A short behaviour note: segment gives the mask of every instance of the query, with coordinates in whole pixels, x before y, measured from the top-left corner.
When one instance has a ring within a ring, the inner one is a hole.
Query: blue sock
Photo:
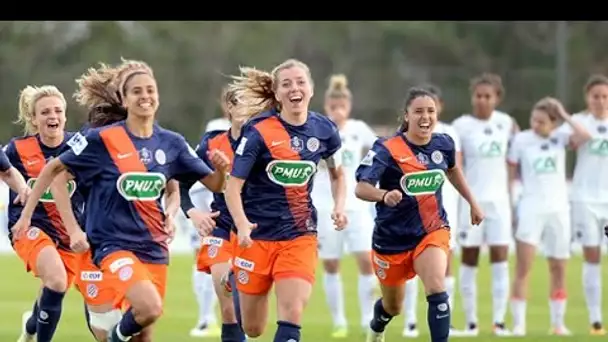
[[[300,331],[301,327],[299,325],[284,321],[277,321],[278,326],[273,342],[300,342]]]
[[[235,279],[234,272],[231,270],[229,274],[229,279],[230,285],[232,289],[232,296],[235,313],[236,318],[238,324],[242,331],[242,323],[240,305],[239,293],[238,292]]]
[[[375,302],[374,308],[374,314],[372,319],[370,323],[370,328],[375,332],[380,333],[384,332],[385,328],[391,320],[392,320],[393,316],[387,313],[384,308],[382,302],[382,297]]]
[[[62,302],[66,292],[58,292],[45,287],[44,287],[40,298],[36,330],[38,342],[51,342],[61,316],[62,308]]]
[[[85,318],[88,329],[91,333],[96,340],[96,337],[94,333],[90,324],[90,316],[87,304],[85,302],[84,305],[84,310]]]
[[[115,329],[112,329],[112,341],[122,341],[126,338],[131,337],[136,334],[142,331],[143,327],[135,321],[134,315],[130,307],[123,315],[120,321]],[[119,331],[122,336],[117,335]]]
[[[432,342],[446,342],[448,341],[451,317],[450,313],[450,309],[448,301],[448,296],[446,292],[442,292],[427,296],[428,308],[428,314],[427,318]]]
[[[241,342],[245,341],[245,337],[243,332],[238,324],[239,323],[222,323],[221,342]]]
[[[32,335],[36,334],[37,319],[39,307],[38,306],[38,301],[37,299],[34,303],[31,316],[30,316],[26,322],[25,328],[26,332],[30,335]]]

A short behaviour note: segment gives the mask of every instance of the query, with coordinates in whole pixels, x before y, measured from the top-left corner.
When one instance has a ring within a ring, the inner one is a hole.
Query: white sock
[[[325,273],[323,280],[323,284],[326,296],[327,304],[328,304],[333,321],[334,327],[346,327],[347,323],[345,315],[344,302],[343,287],[340,274],[335,274]]]
[[[491,267],[492,273],[492,287],[493,309],[493,323],[505,323],[505,317],[509,300],[509,271],[507,262],[499,262],[497,263],[493,263]]]
[[[476,283],[477,267],[472,267],[464,264],[460,266],[459,273],[459,286],[462,299],[462,304],[465,315],[466,323],[469,324],[473,323],[478,324],[477,309],[477,285]]]
[[[526,325],[526,310],[527,304],[526,300],[516,299],[511,299],[511,309],[513,317],[513,326],[516,327],[525,329]]]
[[[566,311],[566,305],[567,301],[564,297],[560,299],[551,299],[549,303],[550,308],[551,322],[551,327],[557,328],[564,327],[565,325],[564,319]]]
[[[213,285],[212,276],[204,272],[199,272],[195,267],[193,274],[193,278],[194,290],[198,305],[199,311],[198,324],[206,323],[209,324],[216,324],[217,320],[216,315],[214,310],[217,299]]]
[[[448,299],[448,303],[451,309],[451,312],[453,312],[453,300],[455,284],[455,277],[453,276],[447,276],[444,281],[444,285],[447,293],[449,297]]]
[[[361,315],[361,326],[366,329],[373,317],[375,300],[374,295],[374,289],[376,285],[376,278],[373,274],[367,275],[362,275],[360,274],[358,278],[358,290],[359,304]]]
[[[416,276],[406,282],[405,286],[404,307],[404,313],[405,325],[406,327],[411,324],[417,324],[417,313],[418,291],[419,293],[418,284],[418,277]]]
[[[591,324],[602,321],[602,313],[601,309],[602,293],[601,272],[599,264],[593,264],[585,262],[583,265],[583,283],[585,298],[589,314],[589,319]]]

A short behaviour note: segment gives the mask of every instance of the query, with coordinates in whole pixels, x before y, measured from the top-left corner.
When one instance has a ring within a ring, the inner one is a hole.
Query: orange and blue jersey
[[[0,150],[0,172],[5,172],[9,170],[12,166],[9,160],[4,151],[4,148],[3,148],[1,149]]]
[[[390,255],[412,250],[431,232],[441,228],[449,229],[447,214],[443,207],[441,187],[446,178],[446,171],[455,166],[455,149],[453,140],[447,134],[433,134],[429,143],[421,146],[410,143],[401,132],[391,137],[378,139],[361,163],[356,172],[357,182],[367,182],[375,186],[378,182],[380,188],[389,191],[397,189],[402,192],[403,198],[395,207],[390,207],[381,201],[376,204],[377,213],[373,237],[373,250],[379,254]]]
[[[325,116],[309,111],[307,120],[303,125],[297,126],[291,125],[280,118],[277,112],[273,110],[258,115],[244,125],[235,154],[231,176],[246,180],[242,190],[242,197],[245,213],[249,220],[258,225],[251,235],[253,239],[275,241],[291,240],[303,235],[316,235],[317,214],[311,199],[312,181],[320,160],[332,157],[341,148],[341,140],[337,126]]]
[[[44,145],[40,140],[39,135],[32,135],[12,139],[6,148],[6,154],[10,162],[24,177],[29,187],[33,186],[42,169],[50,159],[55,158],[68,148],[68,142],[76,133],[66,131],[64,140],[59,146],[52,148]],[[58,211],[54,203],[51,191],[48,188],[42,196],[33,213],[31,221],[31,226],[39,228],[60,248],[67,251],[71,250],[69,246],[69,236]],[[74,181],[70,181],[67,185],[72,204],[74,214],[79,224],[84,223],[84,208],[85,198]],[[8,211],[9,227],[14,226],[20,217],[23,207],[19,204],[14,204],[13,201],[17,195],[15,192],[11,191]],[[12,233],[9,229],[9,236],[12,241]]]
[[[206,153],[217,149],[222,151],[232,163],[234,156],[234,150],[236,146],[236,140],[232,138],[230,131],[215,130],[205,133],[195,151],[199,157],[208,165],[212,165],[211,164]],[[216,223],[216,227],[211,235],[225,240],[230,241],[230,232],[234,225],[232,218],[227,207],[223,193],[214,193],[211,205],[211,210],[220,212],[219,216],[215,219]],[[181,207],[185,214],[186,212],[194,207],[189,195],[189,190],[194,183],[190,182],[188,183],[180,183]]]
[[[127,128],[124,120],[111,125],[90,129],[84,134],[76,134],[69,142],[71,149],[59,155],[61,161],[74,176],[78,183],[84,185],[88,190],[86,224],[86,232],[92,248],[94,261],[98,266],[104,258],[113,252],[122,251],[132,252],[140,261],[151,264],[168,264],[167,232],[164,225],[165,217],[161,202],[167,182],[172,179],[180,181],[200,180],[212,172],[209,168],[196,154],[181,135],[154,124],[152,137],[146,138],[135,137]]]

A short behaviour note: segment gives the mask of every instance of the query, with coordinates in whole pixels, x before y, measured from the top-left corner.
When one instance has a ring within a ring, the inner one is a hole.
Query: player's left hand
[[[11,231],[13,235],[13,242],[17,240],[23,236],[29,229],[31,225],[31,216],[24,215],[22,214],[18,221],[11,227]]]
[[[86,234],[82,231],[80,227],[76,227],[75,232],[69,236],[70,240],[70,248],[76,253],[83,253],[87,251],[90,247],[87,240]]]
[[[23,206],[24,206],[31,192],[31,190],[29,187],[25,186],[19,190],[18,194],[15,198],[13,202],[13,204],[20,204]]]
[[[173,215],[171,213],[167,213],[165,216],[165,231],[166,231],[168,235],[167,242],[168,244],[172,242],[175,236],[175,228]]]
[[[474,203],[469,207],[471,207],[470,212],[471,220],[471,224],[474,225],[478,225],[482,222],[485,217],[484,213],[483,212],[479,206],[475,203]]]
[[[335,230],[340,231],[346,228],[347,222],[348,224],[348,219],[344,212],[340,211],[334,211],[331,215],[331,217],[333,221],[335,226]]]
[[[215,149],[206,153],[214,169],[227,173],[230,171],[230,167],[231,163],[229,158],[221,151],[217,149]]]

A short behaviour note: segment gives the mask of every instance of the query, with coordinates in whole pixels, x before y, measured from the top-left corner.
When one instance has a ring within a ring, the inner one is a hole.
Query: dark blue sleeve
[[[4,150],[4,148],[2,149],[0,149],[0,172],[5,172],[9,170],[12,166]]]
[[[189,191],[194,184],[196,182],[190,181],[186,181],[188,182],[179,182],[180,194],[180,206],[185,216],[189,218],[188,211],[193,208],[195,208],[195,207],[190,197]]]
[[[326,159],[334,155],[341,147],[342,143],[338,128],[332,122],[332,129],[333,129],[332,133],[326,142],[327,145],[326,150],[322,156],[322,159]]]
[[[265,144],[259,132],[253,126],[246,126],[243,131],[239,140],[239,142],[235,152],[231,176],[236,177],[243,180],[247,179],[261,152],[263,147]]]
[[[99,157],[107,153],[105,146],[101,140],[98,131],[91,131],[85,135],[77,133],[66,143],[70,148],[60,154],[59,159],[67,168],[70,173],[74,176],[77,182],[90,185],[94,178],[100,173],[102,169]]]
[[[191,146],[187,143],[183,137],[179,136],[176,142],[176,148],[175,150],[178,156],[175,163],[174,162],[171,168],[171,177],[181,182],[194,182],[202,179],[214,172],[209,167],[197,154]]]
[[[356,171],[356,178],[357,182],[366,182],[375,186],[381,178],[389,164],[391,156],[389,152],[383,144],[382,145],[381,139],[378,139],[362,160]]]
[[[205,134],[202,138],[199,144],[196,148],[195,151],[199,158],[203,160],[207,166],[208,165],[213,171],[213,168],[210,161],[207,156],[209,140],[210,138],[210,134]]]
[[[443,134],[444,138],[445,136],[446,145],[444,150],[446,154],[446,161],[448,168],[448,169],[452,169],[456,164],[456,150],[455,143],[453,139],[450,135],[446,134]]]

